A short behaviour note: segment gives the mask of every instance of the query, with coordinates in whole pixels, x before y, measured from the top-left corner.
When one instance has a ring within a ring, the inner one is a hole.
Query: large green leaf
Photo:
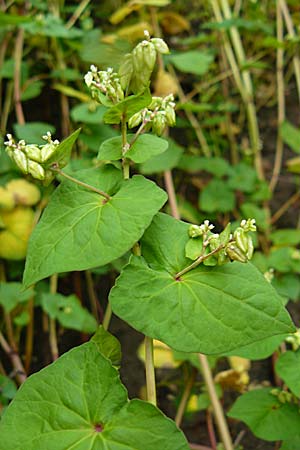
[[[238,398],[228,414],[229,417],[241,420],[246,423],[254,434],[258,437],[269,441],[282,440],[288,439],[295,435],[299,434],[300,418],[299,408],[296,404],[280,402],[276,396],[271,393],[272,388],[263,388],[250,391]]]
[[[146,450],[188,450],[188,445],[183,435],[171,420],[166,417],[153,405],[139,400],[128,401],[125,387],[121,384],[118,372],[105,357],[99,353],[95,344],[91,341],[66,353],[54,363],[32,376],[22,385],[15,398],[7,409],[0,424],[0,450],[63,450],[67,449],[86,450],[126,450],[131,449]]]
[[[300,350],[294,352],[292,351],[288,351],[280,355],[276,363],[276,371],[279,376],[293,393],[300,398],[300,381],[299,377],[300,369]],[[300,422],[299,425],[300,428]]]
[[[130,144],[135,135],[131,134],[127,136],[130,147],[126,154],[126,158],[130,159],[136,163],[142,163],[148,160],[154,156],[159,155],[167,150],[169,144],[167,140],[158,137],[150,134],[143,134],[132,144]],[[122,158],[122,139],[120,136],[114,137],[107,140],[102,143],[99,150],[98,159],[103,160],[117,160]]]
[[[189,238],[188,231],[189,225],[164,214],[157,214],[142,240],[142,257],[132,257],[129,264],[123,270],[110,294],[110,300],[114,313],[146,335],[161,340],[177,350],[213,354],[225,352],[266,338],[273,335],[288,333],[294,330],[291,320],[275,290],[251,263],[245,264],[236,262],[212,268],[201,265],[176,279],[175,275],[192,262],[185,257],[185,246]]]
[[[165,171],[173,169],[175,167],[177,167],[179,159],[184,151],[184,148],[180,146],[172,139],[168,137],[168,142],[169,146],[168,146],[167,150],[160,154],[152,157],[140,165],[140,171],[145,174],[159,173]]]
[[[223,353],[222,357],[223,356],[237,356],[252,360],[256,360],[265,359],[271,356],[288,335],[287,333],[283,335],[278,335],[272,336],[260,341],[249,344],[240,348],[235,349],[229,352]]]
[[[199,196],[199,205],[200,209],[209,213],[216,212],[228,212],[233,210],[235,206],[235,197],[233,191],[228,187],[227,182],[217,179],[212,179],[204,188],[201,192]]]
[[[166,193],[159,188],[152,182],[139,175],[123,182],[121,172],[111,166],[105,166],[99,169],[89,169],[80,171],[75,174],[77,178],[108,193],[112,198],[108,201],[98,194],[67,180],[62,183],[54,193],[40,221],[32,233],[29,244],[24,276],[24,282],[27,286],[54,273],[76,270],[82,270],[106,264],[121,256],[133,246],[140,238],[154,216],[166,201]]]

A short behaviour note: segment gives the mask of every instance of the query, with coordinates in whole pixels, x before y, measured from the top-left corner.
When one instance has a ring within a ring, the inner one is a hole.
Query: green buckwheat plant
[[[44,450],[48,449],[107,450],[186,450],[190,447],[185,437],[175,424],[156,407],[156,400],[152,340],[158,339],[177,351],[210,355],[229,353],[236,349],[246,348],[272,336],[293,333],[295,328],[276,290],[250,262],[253,252],[253,235],[256,230],[255,219],[243,220],[236,229],[229,224],[217,234],[208,220],[199,225],[185,223],[159,211],[167,202],[167,193],[152,181],[134,172],[134,166],[166,151],[169,142],[162,137],[166,128],[175,124],[175,103],[172,95],[162,98],[150,95],[149,84],[158,54],[168,54],[168,48],[164,40],[148,36],[124,57],[117,72],[110,68],[103,71],[92,65],[84,78],[92,98],[106,107],[104,122],[120,127],[120,135],[108,139],[100,145],[96,166],[72,173],[67,166],[72,148],[79,134],[79,129],[62,142],[53,141],[50,133],[44,136],[45,145],[28,145],[22,140],[16,143],[10,134],[6,143],[7,152],[23,172],[48,185],[57,177],[60,181],[30,238],[24,275],[24,287],[28,288],[44,278],[63,272],[85,270],[105,265],[131,251],[129,262],[124,266],[109,295],[109,304],[103,324],[89,341],[67,352],[50,365],[26,380],[7,409],[0,424],[0,450]],[[128,400],[126,390],[120,380],[118,370],[121,358],[119,341],[106,331],[111,311],[145,336],[147,396],[148,401]],[[220,418],[219,426],[224,448],[233,448],[224,429],[224,419]],[[279,392],[272,391],[278,401],[293,401]]]

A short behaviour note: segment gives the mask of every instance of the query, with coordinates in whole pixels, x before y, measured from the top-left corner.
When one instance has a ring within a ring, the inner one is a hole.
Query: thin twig
[[[183,275],[188,272],[197,267],[205,260],[212,256],[223,248],[224,248],[224,244],[223,244],[219,246],[218,247],[207,254],[202,254],[191,264],[176,274],[174,278],[177,279],[178,279]]]
[[[177,203],[176,195],[174,187],[173,179],[172,174],[170,170],[168,170],[164,172],[164,178],[166,189],[168,194],[170,207],[171,209],[171,213],[173,217],[179,220],[180,219],[180,215]]]
[[[20,384],[24,382],[27,378],[24,367],[22,363],[18,353],[13,350],[10,346],[1,332],[0,333],[0,344],[4,351],[8,356],[9,357],[14,368],[16,372],[16,378],[17,380]]]
[[[194,368],[191,373],[185,386],[184,391],[181,398],[180,403],[177,410],[175,418],[175,422],[178,427],[180,427],[181,423],[186,407],[192,389],[195,381],[196,374],[196,370]]]
[[[270,220],[270,224],[274,224],[289,208],[292,205],[299,199],[300,199],[300,192],[297,192],[291,196],[276,212],[271,218]]]
[[[27,310],[29,314],[29,320],[26,329],[26,334],[25,353],[25,369],[27,374],[29,373],[32,357],[33,347],[34,325],[34,299],[30,298],[27,305]]]
[[[90,2],[92,0],[82,0],[78,6],[77,7],[73,14],[68,21],[65,26],[68,29],[70,29],[75,23],[81,15]]]
[[[98,322],[99,322],[98,305],[98,301],[97,297],[95,293],[93,280],[92,273],[88,270],[85,271],[85,275],[86,281],[88,294],[91,306],[92,312],[97,321]]]
[[[15,108],[17,120],[18,124],[23,125],[25,124],[25,119],[22,107],[21,98],[21,69],[22,57],[24,38],[24,28],[19,28],[16,39],[15,43],[14,62],[14,94]]]
[[[210,398],[212,404],[213,410],[215,416],[216,422],[225,450],[233,450],[233,446],[227,423],[226,422],[225,416],[214,386],[214,382],[206,355],[198,354],[198,356],[202,369],[202,374],[205,381]]]

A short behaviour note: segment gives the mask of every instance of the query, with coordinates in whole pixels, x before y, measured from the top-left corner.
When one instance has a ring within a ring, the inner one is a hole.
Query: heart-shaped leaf
[[[63,181],[53,195],[30,239],[23,282],[27,286],[54,273],[76,270],[83,270],[104,265],[123,255],[127,251],[138,241],[154,216],[166,201],[166,193],[159,188],[152,182],[139,175],[123,182],[121,172],[111,166],[104,166],[103,168],[83,170],[76,173],[77,178],[106,192],[112,197],[109,201],[100,195],[70,181]]]
[[[300,382],[299,378],[300,364],[300,350],[296,351],[297,352],[289,351],[281,354],[276,363],[276,371],[279,376],[293,393],[300,398]]]
[[[300,415],[299,408],[296,404],[280,402],[278,398],[271,393],[272,388],[254,389],[239,397],[229,412],[227,416],[241,420],[247,424],[255,435],[260,438],[271,441],[282,440],[288,439],[299,434]]]
[[[125,387],[121,384],[118,371],[111,365],[110,361],[100,354],[95,343],[91,341],[67,352],[54,363],[32,376],[24,383],[7,409],[0,424],[1,441],[0,446],[1,450],[35,450],[48,449],[63,450],[67,449],[86,450],[121,450],[125,449],[148,450],[188,450],[188,445],[183,435],[173,422],[162,414],[157,408],[150,404],[139,400],[128,401]]]
[[[269,284],[253,265],[235,262],[213,268],[201,265],[178,278],[176,274],[192,262],[185,257],[185,246],[189,238],[188,231],[189,225],[164,214],[157,214],[142,240],[142,257],[132,257],[129,264],[123,270],[110,294],[110,301],[115,314],[146,335],[164,342],[173,348],[181,351],[214,354],[225,352],[266,338],[270,336],[292,332],[294,328],[290,318],[274,288]]]

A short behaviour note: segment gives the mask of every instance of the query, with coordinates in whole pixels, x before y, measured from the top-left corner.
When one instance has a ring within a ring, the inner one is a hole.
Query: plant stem
[[[103,191],[77,179],[67,174],[60,169],[56,166],[52,166],[51,169],[52,170],[58,173],[58,174],[80,186],[92,191],[100,195],[105,198],[109,201],[111,198],[107,193]]]
[[[236,27],[230,27],[230,32],[233,46],[236,54],[236,58],[234,54],[231,46],[226,34],[222,31],[225,52],[229,63],[238,89],[245,104],[248,121],[249,135],[254,155],[254,160],[255,166],[259,179],[264,180],[264,173],[262,163],[260,138],[255,105],[253,99],[253,91],[250,73],[248,70],[240,70],[236,60],[237,59],[241,68],[246,61],[244,51],[239,33]],[[211,3],[217,22],[221,22],[224,20],[217,0],[211,0]],[[225,17],[228,19],[232,18],[230,7],[227,0],[221,0],[221,2]]]
[[[125,156],[127,149],[128,144],[127,139],[127,126],[126,122],[125,117],[122,117],[121,124],[122,144],[122,151],[123,157],[122,161],[123,171],[123,175],[124,179],[129,179],[130,177],[130,169],[129,162],[126,158]]]
[[[21,69],[22,57],[24,38],[24,28],[19,28],[16,39],[15,43],[14,62],[15,63],[14,70],[14,92],[15,110],[18,124],[25,125],[25,120],[21,102]]]
[[[88,270],[85,271],[85,275],[86,281],[88,294],[90,301],[92,312],[98,323],[99,323],[98,301],[97,297],[95,293],[93,280],[92,273]]]
[[[202,372],[208,391],[211,400],[216,421],[222,441],[225,450],[233,450],[233,446],[231,438],[225,418],[224,413],[222,407],[215,390],[214,383],[211,371],[206,356],[198,353],[198,357],[202,368]]]
[[[273,224],[287,211],[290,206],[300,199],[300,192],[298,191],[289,198],[274,214],[271,218],[270,221],[271,224]]]
[[[179,428],[184,414],[189,397],[195,381],[196,374],[196,370],[194,369],[193,369],[185,386],[185,388],[182,396],[180,402],[175,418],[175,423]]]
[[[287,4],[285,0],[277,0],[280,6],[286,25],[290,37],[294,38],[296,37],[296,33],[295,33],[293,24]],[[293,59],[294,70],[296,81],[299,103],[300,101],[300,61],[299,56],[298,54],[294,54]]]
[[[102,325],[105,330],[108,330],[109,325],[112,315],[112,311],[110,303],[108,301],[104,316],[103,320]]]
[[[277,73],[277,97],[278,101],[277,112],[278,121],[277,126],[277,137],[275,158],[273,172],[269,187],[272,192],[275,188],[280,174],[282,164],[284,145],[281,135],[280,131],[280,127],[285,119],[285,106],[284,83],[284,75],[283,71],[284,67],[284,49],[278,45],[277,52],[277,61],[276,65]],[[279,1],[277,1],[276,10],[277,36],[277,40],[279,43],[283,43],[283,23],[281,10]]]
[[[34,299],[30,298],[28,302],[27,308],[29,315],[29,321],[27,325],[26,332],[25,354],[25,368],[27,374],[29,372],[32,358],[33,345],[34,327]]]
[[[205,255],[201,254],[193,263],[182,270],[176,274],[174,278],[177,279],[181,277],[181,276],[195,268],[200,264],[206,259],[218,252],[223,248],[224,248],[224,245],[223,244],[213,250],[209,253]]]
[[[154,357],[153,350],[153,339],[146,336],[145,339],[145,362],[146,376],[147,398],[148,402],[149,402],[155,405],[157,404],[156,394],[155,379]]]
[[[180,214],[178,208],[174,186],[172,174],[173,173],[169,170],[168,170],[164,172],[164,178],[166,189],[168,194],[171,211],[172,216],[179,220],[180,218]]]
[[[53,361],[54,361],[59,358],[59,353],[57,341],[56,326],[56,321],[50,317],[49,318],[49,343]],[[55,274],[51,276],[50,281],[50,293],[54,295],[57,291],[57,286],[58,276],[59,275]]]
[[[87,7],[91,0],[82,0],[78,6],[77,7],[73,14],[65,25],[67,29],[70,29],[75,23],[81,15],[86,7]]]

